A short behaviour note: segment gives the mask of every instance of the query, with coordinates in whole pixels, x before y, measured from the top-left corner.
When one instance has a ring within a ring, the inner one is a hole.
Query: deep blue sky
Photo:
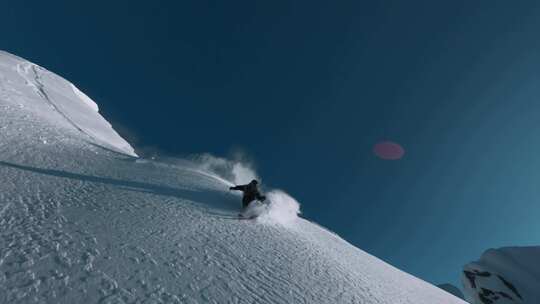
[[[533,1],[311,1],[227,1],[216,2],[198,1],[13,1],[3,5],[0,14],[0,49],[25,57],[69,79],[100,104],[102,114],[137,147],[153,147],[172,155],[208,152],[222,156],[239,147],[255,160],[265,183],[286,190],[301,202],[305,216],[331,229],[355,245],[407,271],[433,283],[457,282],[461,266],[493,246],[539,244],[540,158],[540,7]],[[373,156],[372,145],[385,138],[401,143],[407,151],[403,160],[385,161]]]

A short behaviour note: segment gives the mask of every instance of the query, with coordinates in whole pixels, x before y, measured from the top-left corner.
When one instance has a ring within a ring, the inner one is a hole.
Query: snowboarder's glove
[[[234,187],[229,187],[229,190],[233,190]]]

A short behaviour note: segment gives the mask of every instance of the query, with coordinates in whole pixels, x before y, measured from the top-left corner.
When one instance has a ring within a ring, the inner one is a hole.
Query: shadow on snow
[[[189,200],[199,204],[203,204],[215,209],[220,209],[226,211],[238,212],[241,203],[235,204],[224,192],[216,191],[200,191],[183,189],[143,182],[124,180],[107,177],[101,177],[51,169],[45,169],[0,161],[0,165],[12,168],[31,172],[46,175],[77,180],[93,183],[97,183],[111,185],[119,187],[125,190],[152,194],[172,197]]]

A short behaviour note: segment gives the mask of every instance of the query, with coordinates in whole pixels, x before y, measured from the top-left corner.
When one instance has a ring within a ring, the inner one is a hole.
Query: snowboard
[[[245,215],[241,213],[238,214],[238,219],[243,220],[252,220],[257,218],[259,216],[257,215]]]

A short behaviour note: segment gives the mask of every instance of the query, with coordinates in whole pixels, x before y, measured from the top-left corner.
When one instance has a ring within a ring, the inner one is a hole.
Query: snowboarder
[[[266,198],[265,196],[261,195],[257,187],[257,183],[258,184],[257,180],[252,180],[249,184],[243,185],[239,185],[232,187],[229,188],[229,190],[238,190],[243,192],[243,196],[242,201],[244,210],[252,201],[257,200],[263,202]]]

